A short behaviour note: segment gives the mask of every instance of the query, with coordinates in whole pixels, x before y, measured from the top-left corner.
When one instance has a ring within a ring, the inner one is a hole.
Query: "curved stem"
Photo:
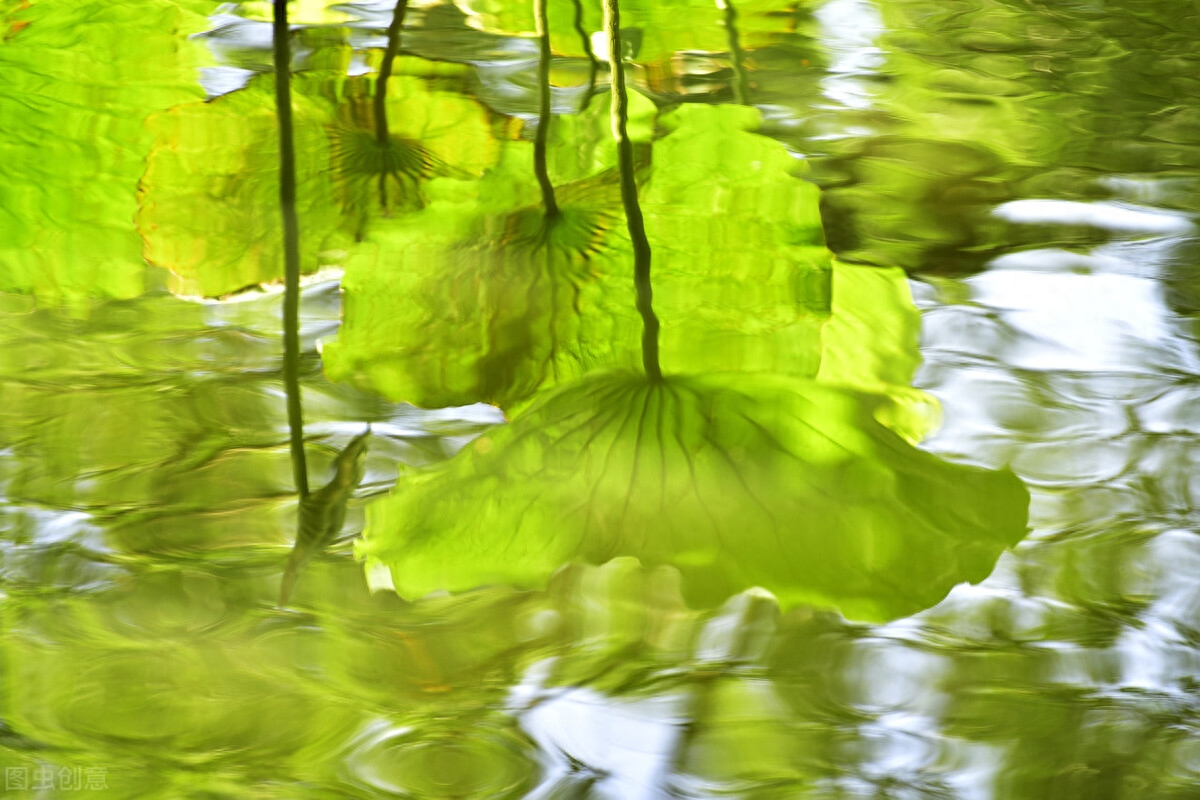
[[[559,212],[552,184],[549,177],[547,167],[547,142],[548,130],[551,120],[551,88],[549,79],[551,52],[547,18],[547,0],[534,0],[534,12],[539,42],[539,57],[537,78],[539,95],[539,121],[535,137],[534,152],[534,166],[537,179],[540,186],[547,219],[556,218]]]
[[[400,34],[403,27],[407,9],[407,0],[398,0],[391,22],[387,30],[387,43],[384,56],[376,82],[373,99],[375,130],[377,142],[381,147],[387,145],[389,140],[389,131],[386,107],[387,83],[392,74],[394,61],[398,53],[400,40]]]
[[[294,133],[290,86],[290,31],[287,19],[287,0],[274,0],[274,15],[273,34],[276,100],[279,125],[280,159],[280,204],[282,213],[285,259],[285,293],[283,311],[284,335],[284,373],[291,447],[295,485],[302,501],[309,495],[307,468],[303,442],[303,424],[299,380],[299,324],[298,320],[300,263],[299,248],[299,228],[296,207],[296,179]]]
[[[747,104],[748,96],[748,89],[746,73],[743,65],[744,53],[740,45],[740,39],[737,27],[737,13],[732,0],[716,0],[717,7],[725,12],[724,24],[727,31],[728,43],[732,68],[734,75],[733,89],[736,103],[741,105]]]
[[[594,92],[599,66],[598,60],[591,45],[591,40],[583,25],[583,9],[582,0],[573,0],[574,12],[573,25],[581,40],[584,52],[589,61],[589,73],[587,89],[583,96],[582,109],[586,109]]]
[[[398,53],[401,33],[403,27],[407,9],[407,0],[398,0],[391,22],[387,30],[387,43],[384,56],[376,82],[373,100],[374,119],[376,140],[381,151],[389,146],[389,128],[386,105],[387,83],[392,73],[394,61]],[[379,176],[379,188],[381,207],[386,211],[388,204],[386,182],[388,174],[384,169]]]
[[[646,377],[654,383],[661,380],[658,339],[659,321],[652,308],[651,252],[638,199],[633,158],[633,148],[627,132],[628,110],[628,97],[623,69],[618,0],[604,0],[605,26],[608,40],[612,93],[611,116],[614,136],[617,141],[621,195],[634,252],[634,275],[637,308],[643,320],[642,353],[643,366]]]

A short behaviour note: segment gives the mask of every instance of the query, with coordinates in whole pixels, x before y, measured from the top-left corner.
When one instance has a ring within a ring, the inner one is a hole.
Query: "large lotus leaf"
[[[0,118],[6,121],[0,145],[0,290],[35,294],[40,301],[78,303],[90,297],[132,297],[144,291],[145,266],[133,222],[138,181],[152,137],[143,125],[147,114],[204,97],[195,73],[204,51],[186,36],[203,28],[206,20],[190,12],[197,4],[149,0],[135,4],[88,0],[23,3],[4,17],[0,54]]]
[[[605,103],[598,98],[586,113],[552,124],[548,166],[561,216],[547,223],[535,174],[532,142],[506,142],[499,161],[480,181],[461,181],[450,177],[431,181],[424,191],[425,207],[418,213],[374,223],[346,265],[344,321],[337,338],[323,349],[325,369],[332,379],[355,381],[395,398],[430,407],[490,401],[510,408],[544,383],[574,376],[593,366],[612,366],[614,353],[625,353],[631,365],[639,333],[625,318],[624,308],[633,308],[633,286],[621,237],[624,226]],[[656,109],[643,98],[635,106],[636,129],[647,139]],[[604,275],[620,276],[603,287],[598,285]]]
[[[272,76],[262,76],[243,89],[208,102],[178,107],[150,121],[157,138],[143,179],[139,222],[149,261],[170,268],[179,278],[173,290],[212,297],[283,276],[283,243],[279,207],[278,128]],[[388,82],[388,142],[377,144],[370,95],[373,81],[353,81],[344,87],[345,99],[334,109],[325,98],[332,92],[321,74],[299,76],[293,88],[302,271],[339,262],[353,236],[361,236],[369,218],[380,215],[380,181],[387,187],[385,210],[418,202],[417,182],[438,170],[478,171],[495,159],[497,146],[480,105],[462,95],[429,90],[421,79],[399,76]]]
[[[621,226],[619,188],[612,171],[557,188],[561,216],[548,224],[532,179],[532,147],[525,143],[511,143],[500,165],[479,182],[435,181],[429,186],[427,207],[420,213],[375,226],[348,262],[344,279],[344,322],[335,341],[325,344],[322,357],[329,377],[363,384],[389,396],[432,408],[487,400],[510,408],[545,383],[576,376],[591,366],[610,364],[614,346],[632,354],[637,330],[613,323],[634,300],[631,280],[606,293],[597,289],[598,271],[622,270],[629,259],[617,256],[615,228]],[[606,343],[600,354],[583,353],[579,344],[584,338]]]
[[[609,229],[622,227],[617,180],[611,171],[595,173],[557,189],[564,216],[551,229],[545,225],[532,166],[532,146],[512,143],[502,164],[476,185],[439,185],[423,213],[376,229],[347,265],[345,326],[324,354],[331,378],[362,382],[392,397],[430,406],[489,401],[512,410],[539,388],[600,368],[640,364],[640,322],[633,299],[632,260],[622,237]],[[643,208],[654,256],[655,309],[662,321],[661,352],[665,371],[769,370],[810,377],[817,374],[821,356],[821,330],[829,310],[829,253],[823,246],[816,187],[794,176],[799,164],[776,142],[745,130],[758,122],[757,111],[745,108],[684,106],[663,121],[672,132],[655,144]],[[550,165],[572,177],[598,169],[594,155],[612,152],[600,137],[591,156],[556,154]],[[591,125],[602,129],[608,121],[597,115]]]
[[[254,79],[247,87],[207,102],[182,105],[152,118],[148,124],[156,137],[142,183],[137,224],[145,242],[145,256],[151,262],[169,269],[178,277],[172,289],[180,294],[214,296],[282,277],[284,264],[282,226],[279,202],[279,139],[273,76],[267,75]],[[301,236],[301,270],[308,272],[320,266],[319,252],[329,247],[341,223],[328,174],[330,150],[326,129],[330,111],[298,90],[293,95],[298,211]]]
[[[510,424],[480,438],[442,469],[404,477],[395,494],[372,505],[359,553],[390,568],[397,591],[408,598],[443,589],[455,591],[492,583],[539,587],[565,562],[601,563],[619,556],[636,557],[647,565],[671,565],[684,573],[686,597],[706,606],[753,585],[771,590],[785,606],[803,603],[838,607],[849,617],[881,621],[909,614],[938,602],[956,583],[984,579],[1001,551],[1024,536],[1029,495],[1014,474],[948,463],[907,443],[874,419],[881,398],[790,377],[736,374],[670,378],[655,384],[630,371],[596,374],[549,394]]]
[[[631,61],[644,64],[668,61],[672,55],[683,52],[728,52],[730,35],[725,25],[726,13],[724,6],[712,0],[623,0],[620,4],[622,33]],[[768,44],[774,39],[795,29],[795,1],[791,0],[730,0],[735,7],[741,48],[749,50]],[[481,30],[504,35],[534,35],[535,25],[532,0],[456,0],[456,5],[468,16],[469,24]],[[575,26],[576,0],[550,0],[547,14],[552,45],[556,53],[573,56],[585,55],[582,38]],[[603,39],[595,34],[603,29],[602,4],[596,0],[578,0],[582,26],[592,43],[603,45]]]

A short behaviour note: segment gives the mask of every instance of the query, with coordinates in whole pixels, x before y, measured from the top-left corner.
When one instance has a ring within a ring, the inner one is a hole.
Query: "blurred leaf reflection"
[[[345,307],[329,272],[305,282],[294,368],[305,395],[305,442],[321,510],[297,538],[279,340],[280,295],[250,288],[281,277],[268,3],[34,1],[0,6],[2,145],[0,295],[0,767],[103,767],[111,797],[710,798],[1193,798],[1200,783],[1200,592],[1196,255],[1198,15],[1176,3],[1023,5],[1005,0],[622,3],[634,174],[651,247],[664,383],[630,375],[642,352],[607,103],[599,4],[550,0],[542,52],[532,0],[412,4],[399,27],[393,3],[291,2],[303,270],[344,266]],[[370,504],[367,547],[392,554],[394,592],[370,592],[344,538],[362,529]],[[303,573],[284,610],[276,606],[290,551]]]

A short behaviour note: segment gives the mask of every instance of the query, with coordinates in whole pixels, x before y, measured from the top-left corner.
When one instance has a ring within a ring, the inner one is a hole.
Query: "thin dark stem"
[[[717,0],[719,6],[723,6],[725,13],[724,24],[726,28],[730,52],[731,64],[734,75],[733,89],[736,103],[743,106],[747,103],[748,93],[747,79],[743,63],[744,53],[740,45],[740,40],[737,25],[737,13],[732,0]]]
[[[280,202],[283,224],[285,259],[285,292],[283,312],[284,334],[284,372],[291,448],[295,485],[302,500],[308,496],[307,468],[303,442],[303,424],[299,380],[299,279],[300,275],[299,230],[296,208],[296,180],[294,134],[290,85],[290,33],[287,17],[287,0],[274,0],[274,22],[273,33],[276,101],[279,124],[280,154]]]
[[[574,18],[573,22],[575,30],[579,34],[584,52],[590,62],[587,89],[583,96],[582,108],[586,108],[589,103],[595,88],[596,79],[598,74],[599,64],[591,44],[590,37],[584,27],[583,18],[583,9],[582,0],[573,0],[574,12]]]
[[[382,153],[389,145],[389,128],[386,105],[387,91],[387,83],[392,74],[393,63],[398,53],[401,35],[407,10],[407,0],[398,0],[394,10],[392,20],[387,30],[387,43],[384,56],[376,82],[373,101],[376,142]],[[388,173],[386,169],[381,171],[379,178],[380,206],[386,211],[388,205],[386,184]]]
[[[398,53],[401,33],[403,27],[407,9],[407,0],[398,0],[391,22],[387,30],[387,44],[384,56],[376,82],[373,99],[375,130],[377,142],[381,147],[386,146],[389,140],[389,131],[386,107],[387,83],[392,74],[394,61]]]
[[[553,219],[558,216],[559,211],[547,168],[547,141],[548,131],[551,120],[551,100],[550,71],[551,51],[547,15],[547,0],[534,0],[534,11],[539,43],[539,59],[537,76],[539,95],[539,121],[535,136],[534,153],[534,166],[537,179],[540,186],[547,219]]]
[[[634,250],[634,274],[637,308],[643,320],[642,353],[645,376],[652,382],[660,381],[662,377],[659,361],[659,321],[652,308],[651,252],[638,199],[633,156],[633,147],[627,132],[628,110],[628,98],[622,62],[622,44],[620,36],[620,18],[617,0],[604,0],[605,24],[608,40],[612,93],[611,115],[614,135],[617,141],[621,194],[629,232]]]

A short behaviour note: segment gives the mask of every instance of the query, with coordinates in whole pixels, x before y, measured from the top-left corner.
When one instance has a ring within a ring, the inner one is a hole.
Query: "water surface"
[[[882,624],[856,623],[820,606],[780,607],[761,590],[735,596],[717,611],[688,606],[676,575],[627,562],[567,567],[541,591],[493,586],[406,602],[368,578],[352,551],[367,506],[388,494],[401,467],[419,471],[449,458],[505,417],[482,403],[429,411],[385,399],[391,374],[354,366],[333,382],[321,358],[372,277],[355,263],[379,222],[462,202],[460,173],[491,175],[497,186],[477,203],[504,259],[520,259],[520,219],[489,205],[507,184],[505,155],[537,135],[539,54],[530,9],[469,3],[414,5],[399,41],[393,121],[447,166],[440,182],[399,170],[388,187],[336,172],[353,126],[366,124],[394,9],[388,4],[292,3],[302,225],[309,239],[300,331],[305,443],[312,485],[324,486],[345,443],[372,425],[365,473],[336,542],[308,563],[286,608],[276,606],[298,514],[285,405],[280,287],[236,292],[280,275],[269,4],[158,1],[141,8],[34,0],[0,10],[4,132],[0,185],[0,511],[1,649],[0,746],[8,796],[219,797],[598,798],[1186,798],[1200,788],[1200,541],[1196,535],[1198,388],[1195,199],[1200,196],[1199,14],[1179,3],[1093,4],[831,0],[813,7],[773,4],[624,8],[635,139],[658,142],[654,116],[679,104],[759,109],[757,132],[782,144],[820,190],[820,218],[791,221],[853,266],[903,270],[920,318],[918,386],[941,402],[941,425],[921,446],[952,463],[1012,468],[1030,492],[1029,533],[980,584],[959,586],[933,608]],[[607,74],[551,5],[551,109],[575,146],[553,150],[555,175],[586,179],[607,156]],[[752,254],[760,232],[737,215],[738,197],[712,219],[711,247]],[[589,6],[582,20],[593,54],[602,60],[599,13]],[[827,286],[816,281],[800,292],[818,316]],[[627,264],[630,252],[617,244],[590,262]],[[609,204],[614,184],[601,182],[582,197]],[[603,211],[601,225],[621,235],[620,211]]]

